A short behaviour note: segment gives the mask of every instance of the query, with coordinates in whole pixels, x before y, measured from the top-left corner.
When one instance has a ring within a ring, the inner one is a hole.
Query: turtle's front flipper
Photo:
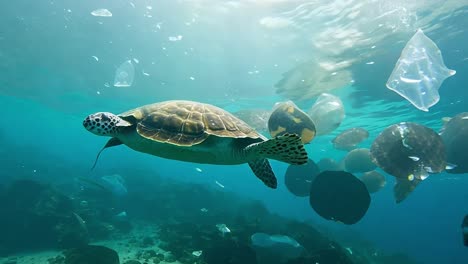
[[[296,134],[285,134],[269,140],[249,145],[246,149],[248,155],[253,155],[260,158],[265,158],[278,160],[284,162],[291,164],[298,165],[306,164],[308,160],[308,156],[300,137]]]
[[[123,144],[119,139],[115,138],[111,138],[106,144],[98,153],[96,157],[95,161],[91,169],[92,170],[94,169],[97,163],[99,157],[103,150],[110,147],[117,146]]]
[[[267,159],[258,159],[251,161],[248,163],[250,167],[256,176],[267,186],[271,188],[276,189],[277,187],[277,180],[273,171]]]

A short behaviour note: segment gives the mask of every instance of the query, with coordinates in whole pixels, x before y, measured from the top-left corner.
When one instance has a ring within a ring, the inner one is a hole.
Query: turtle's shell
[[[226,111],[213,105],[190,101],[174,100],[147,105],[125,112],[118,116],[136,125],[136,130],[138,134],[145,138],[155,141],[169,143],[181,146],[191,146],[201,143],[211,135],[219,137],[240,138],[259,138],[262,136],[243,121]]]
[[[447,158],[447,162],[456,166],[452,169],[447,170],[448,173],[461,174],[468,172],[468,155],[466,155],[466,151],[468,148],[468,112],[464,112],[459,114],[447,121],[442,130],[441,135],[442,138],[446,147]]]
[[[407,179],[411,174],[419,179],[426,173],[440,173],[445,169],[446,163],[446,159],[445,146],[441,137],[433,130],[425,126],[416,123],[408,122],[402,122],[385,128],[377,137],[372,144],[370,151],[372,161],[383,170],[389,174],[399,178]]]

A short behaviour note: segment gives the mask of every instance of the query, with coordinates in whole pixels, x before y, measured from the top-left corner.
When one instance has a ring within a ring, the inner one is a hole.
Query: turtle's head
[[[89,131],[94,134],[101,136],[115,136],[119,131],[121,127],[127,127],[132,125],[118,116],[114,114],[107,112],[97,112],[99,113],[92,114],[86,117],[83,122],[83,126]]]

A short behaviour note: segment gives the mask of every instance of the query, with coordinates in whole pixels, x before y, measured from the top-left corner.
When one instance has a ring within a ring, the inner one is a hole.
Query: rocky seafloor
[[[292,258],[278,258],[267,263],[299,264],[318,263],[363,263],[415,263],[403,255],[391,255],[371,247],[343,247],[332,238],[324,235],[310,224],[289,219],[269,212],[260,201],[253,201],[225,191],[214,190],[199,184],[180,183],[153,177],[150,182],[127,182],[129,191],[124,197],[116,195],[104,185],[88,180],[79,180],[65,186],[54,186],[30,180],[17,180],[0,187],[0,207],[3,213],[0,222],[0,263],[7,264],[34,263],[57,264],[118,264],[163,264],[168,263],[195,264],[265,264],[252,244],[251,236],[256,233],[279,234],[287,236],[298,242],[304,249],[299,256]],[[275,254],[281,255],[281,249],[275,249]]]

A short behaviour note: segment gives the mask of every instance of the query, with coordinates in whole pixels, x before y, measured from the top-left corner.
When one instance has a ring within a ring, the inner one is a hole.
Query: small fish
[[[201,208],[200,211],[203,212],[208,212],[208,209],[204,208]]]
[[[421,159],[419,157],[415,156],[408,156],[408,158],[412,159],[414,161],[418,161]]]
[[[199,251],[193,251],[192,254],[193,255],[197,257],[200,257],[202,255],[203,251],[201,250],[197,250]]]
[[[195,168],[196,171],[200,173],[202,172],[202,169],[197,167],[198,168]]]
[[[97,61],[99,61],[99,58],[96,56],[92,56],[92,58],[93,58]]]

